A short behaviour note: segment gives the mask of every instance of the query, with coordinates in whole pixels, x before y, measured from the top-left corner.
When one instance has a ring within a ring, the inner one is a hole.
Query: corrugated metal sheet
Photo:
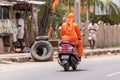
[[[7,1],[3,1],[5,0],[1,1],[0,0],[0,5],[3,6],[13,6],[15,4],[19,3],[19,1],[24,3],[28,3],[33,4],[42,5],[46,3],[47,2],[39,1],[35,1],[23,0],[17,0],[12,2],[11,0],[11,2]]]
[[[37,1],[27,1],[28,3],[41,5],[45,4],[47,2]]]

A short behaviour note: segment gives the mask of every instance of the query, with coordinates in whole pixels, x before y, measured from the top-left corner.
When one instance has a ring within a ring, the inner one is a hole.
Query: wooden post
[[[2,37],[0,37],[0,53],[3,53],[4,49],[4,45]]]

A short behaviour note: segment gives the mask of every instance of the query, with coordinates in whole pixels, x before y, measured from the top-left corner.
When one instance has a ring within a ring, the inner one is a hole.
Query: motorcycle
[[[80,63],[81,59],[81,57],[78,57],[77,49],[74,43],[72,43],[69,41],[61,41],[58,46],[58,62],[64,69],[64,71],[69,71],[69,69],[71,66],[73,70],[76,70],[77,69],[77,65]],[[85,36],[84,31],[86,30],[86,26],[84,25],[80,30],[83,34],[83,36]],[[79,37],[78,40],[81,40]]]
[[[58,59],[59,57],[58,62],[64,69],[64,71],[69,71],[69,69],[71,66],[73,70],[76,70],[77,68],[78,63],[79,65],[80,59],[78,57],[77,49],[75,45],[76,44],[74,44],[69,41],[61,41],[58,47]]]

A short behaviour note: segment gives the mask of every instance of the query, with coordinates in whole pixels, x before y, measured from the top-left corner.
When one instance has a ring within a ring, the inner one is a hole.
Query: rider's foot
[[[81,57],[78,57],[79,61],[81,61]]]

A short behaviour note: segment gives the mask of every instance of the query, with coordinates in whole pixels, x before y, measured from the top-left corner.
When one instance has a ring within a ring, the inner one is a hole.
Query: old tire
[[[31,48],[31,55],[33,59],[33,60],[38,61],[48,61],[52,59],[53,57],[53,48],[51,44],[47,41],[38,41],[34,43]]]

